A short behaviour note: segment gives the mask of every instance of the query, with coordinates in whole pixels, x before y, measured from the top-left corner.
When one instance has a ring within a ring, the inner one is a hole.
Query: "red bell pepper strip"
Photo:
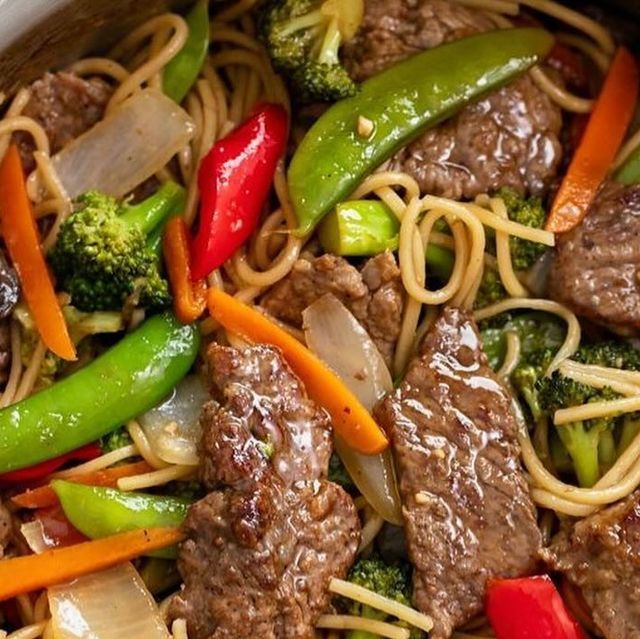
[[[89,461],[102,455],[102,451],[100,447],[97,443],[92,443],[73,451],[27,468],[13,471],[4,474],[0,474],[0,483],[36,482],[45,478],[62,467],[67,461]]]
[[[585,633],[569,612],[551,579],[547,575],[516,579],[495,579],[488,582],[485,606],[488,618],[498,639],[586,639]]]
[[[217,142],[201,163],[198,176],[198,183],[201,199],[199,228],[192,244],[191,278],[194,282],[202,279],[225,262],[248,238],[257,225],[259,217],[270,190],[277,164],[285,150],[288,134],[288,117],[284,107],[275,104],[265,103],[257,107],[254,115],[223,139]]]
[[[44,508],[37,511],[34,518],[41,523],[44,538],[47,548],[52,548],[68,546],[83,542],[89,539],[74,527],[66,516],[62,508],[59,504],[48,508]]]
[[[603,87],[592,112],[582,139],[554,201],[551,212],[545,226],[546,230],[558,233],[567,232],[579,224],[586,214],[597,193],[599,186],[606,177],[627,130],[635,109],[638,95],[639,79],[638,66],[632,54],[622,46],[616,53]]]
[[[178,320],[184,324],[188,324],[197,320],[205,312],[207,301],[207,288],[205,280],[201,279],[195,282],[191,280],[188,231],[183,218],[179,217],[174,217],[167,222],[163,237],[163,252],[166,268],[172,291],[174,312]]]

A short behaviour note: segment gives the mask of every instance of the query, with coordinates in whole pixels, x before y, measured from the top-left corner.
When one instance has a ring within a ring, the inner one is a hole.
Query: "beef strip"
[[[100,78],[82,79],[71,72],[47,73],[29,87],[31,96],[23,111],[23,115],[34,119],[43,127],[51,146],[51,153],[55,153],[97,123],[103,117],[106,106],[113,92],[112,87]],[[30,172],[35,166],[32,153],[35,148],[32,139],[28,134],[20,132],[14,135],[19,144],[25,171]]]
[[[561,531],[553,540],[551,546],[543,551],[543,556],[551,569],[560,571],[575,585],[579,587],[592,612],[593,619],[606,639],[640,639],[640,532],[640,490],[623,501],[596,513]]]
[[[511,398],[488,365],[476,327],[470,315],[452,307],[446,310],[422,343],[420,354],[410,365],[404,382],[376,408],[376,418],[391,439],[398,472],[409,557],[415,568],[413,601],[417,608],[433,617],[435,626],[430,639],[444,639],[450,637],[454,629],[482,611],[486,580],[494,576],[513,577],[530,573],[534,568],[541,541],[535,511],[519,461],[515,419],[511,410]]]
[[[640,185],[626,186],[612,183],[604,185],[581,224],[572,230],[557,236],[555,256],[549,280],[549,293],[551,297],[573,309],[577,314],[622,333],[634,332],[640,325]]]
[[[465,108],[455,117],[426,133],[397,154],[390,163],[390,169],[406,171],[416,179],[424,192],[456,199],[471,199],[481,193],[492,192],[507,185],[521,193],[544,194],[555,177],[561,157],[560,133],[562,126],[561,110],[526,75],[504,88]],[[476,33],[493,29],[495,25],[486,15],[447,0],[366,0],[365,16],[358,35],[343,48],[344,62],[354,79],[361,81],[420,51]]]
[[[327,293],[332,293],[349,309],[369,334],[388,364],[391,360],[400,331],[404,300],[404,295],[398,266],[392,253],[386,252],[369,259],[359,271],[343,258],[329,254],[325,254],[310,261],[302,259],[297,261],[289,275],[262,298],[261,304],[271,315],[296,327],[302,326],[302,312],[311,304]]]
[[[186,618],[192,639],[316,639],[315,621],[329,605],[328,583],[332,576],[344,577],[355,556],[359,541],[359,521],[353,501],[340,487],[326,480],[331,447],[328,415],[305,396],[305,390],[274,347],[258,346],[241,351],[213,344],[208,353],[214,397],[219,401],[208,404],[202,414],[201,479],[212,492],[191,508],[184,526],[189,538],[180,548],[178,565],[186,586],[172,604],[172,615]],[[265,444],[274,450],[270,457],[265,456]]]
[[[0,499],[0,560],[4,555],[4,553],[9,543],[11,534],[11,515]]]

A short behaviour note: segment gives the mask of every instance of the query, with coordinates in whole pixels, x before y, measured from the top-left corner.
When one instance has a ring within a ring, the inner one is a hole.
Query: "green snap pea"
[[[471,101],[486,93],[507,83],[543,58],[553,45],[553,37],[542,29],[523,28],[493,31],[465,38],[415,55],[364,82],[357,96],[337,102],[321,116],[309,131],[296,151],[288,171],[289,188],[298,223],[297,234],[304,236],[311,232],[325,215],[351,194],[364,178],[400,149],[427,129],[450,117]],[[362,118],[368,120],[372,127],[359,127]]]
[[[199,333],[197,327],[180,324],[171,313],[167,313],[149,318],[137,329],[79,371],[16,404],[0,410],[0,473],[27,467],[61,455],[96,440],[131,419],[145,412],[162,400],[189,370],[197,357],[199,345]]]
[[[74,527],[91,539],[103,538],[120,533],[144,528],[180,526],[184,520],[191,502],[185,499],[134,492],[124,492],[116,489],[90,486],[59,480],[51,481],[51,487],[59,498],[65,514]],[[173,547],[154,552],[153,557],[175,558],[177,550]]]
[[[208,0],[199,0],[186,18],[189,33],[186,43],[176,56],[166,66],[163,75],[163,92],[179,104],[184,99],[200,73],[209,47],[209,27]]]

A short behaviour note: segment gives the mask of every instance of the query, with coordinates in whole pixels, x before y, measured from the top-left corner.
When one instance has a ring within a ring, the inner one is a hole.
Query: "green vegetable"
[[[359,559],[351,569],[347,580],[361,586],[404,605],[410,606],[411,584],[410,568],[406,565],[396,564],[388,564],[378,558]],[[396,621],[385,613],[354,601],[350,600],[344,602],[348,614],[393,623],[404,626],[404,624]],[[370,633],[361,631],[350,631],[346,634],[348,639],[376,639],[376,636]],[[411,639],[418,639],[425,636],[419,629],[411,628]]]
[[[318,237],[323,248],[330,253],[343,256],[365,256],[378,254],[388,249],[396,251],[398,244],[399,222],[396,217],[383,202],[375,200],[357,200],[339,203],[334,210],[326,216],[319,228]]]
[[[500,329],[491,327],[482,330],[483,343],[492,367],[497,368],[504,357],[506,331],[515,331],[521,338],[521,359],[509,380],[535,425],[551,428],[548,443],[551,459],[557,470],[566,471],[568,462],[580,485],[589,487],[595,484],[621,453],[638,430],[639,417],[635,414],[609,417],[552,426],[553,416],[557,410],[587,403],[613,399],[619,396],[609,388],[597,389],[577,382],[557,371],[546,377],[547,368],[564,339],[565,331],[556,319],[542,313],[527,313],[508,320]],[[583,345],[574,355],[572,359],[586,364],[630,370],[640,370],[640,353],[627,342],[609,341]]]
[[[209,25],[208,0],[199,0],[194,7],[186,17],[189,33],[186,43],[176,56],[166,65],[163,74],[163,92],[178,103],[181,103],[196,80],[201,70],[209,48]]]
[[[364,178],[402,147],[425,131],[453,115],[472,100],[510,81],[544,57],[554,43],[551,35],[542,29],[498,30],[469,37],[412,56],[363,83],[358,94],[335,104],[320,117],[304,138],[293,157],[288,173],[290,192],[298,221],[298,233],[302,236],[309,234],[327,213],[350,194]],[[367,117],[375,125],[372,136],[364,137],[357,132],[359,116]]]
[[[104,454],[112,452],[126,446],[131,445],[133,441],[125,425],[114,431],[103,436],[100,440],[100,446]]]
[[[123,492],[116,489],[90,486],[55,479],[50,485],[58,497],[65,514],[74,527],[91,539],[103,538],[123,532],[145,528],[180,526],[186,517],[187,511],[192,502],[184,499],[133,492]],[[176,547],[156,551],[153,556],[168,558],[176,558]]]
[[[122,205],[109,196],[96,192],[89,192],[79,198],[80,209],[67,218],[61,227],[57,242],[49,254],[49,259],[59,286],[70,294],[74,305],[82,311],[119,310],[128,298],[139,296],[140,306],[152,309],[162,308],[171,302],[167,283],[160,275],[157,256],[147,244],[147,234],[159,227],[169,216],[182,210],[184,199],[184,189],[175,183],[167,182],[151,197],[136,206]]]
[[[528,312],[507,319],[499,328],[481,325],[481,333],[483,344],[483,348],[488,358],[490,367],[497,370],[502,363],[506,352],[506,332],[515,332],[520,340],[521,358],[527,361],[532,354],[541,351],[557,351],[564,342],[566,331],[566,324],[553,315],[540,312]]]
[[[275,69],[286,77],[293,87],[293,94],[302,102],[331,101],[354,95],[357,87],[339,61],[339,50],[343,43],[358,27],[352,23],[353,8],[356,7],[356,22],[360,22],[362,0],[352,0],[340,2],[319,0],[268,0],[260,11],[260,34]]]
[[[356,486],[339,456],[334,452],[331,456],[329,465],[328,476],[329,481],[331,481],[339,485],[348,492],[352,492],[356,491]]]
[[[174,590],[178,587],[182,580],[175,561],[153,557],[145,560],[139,570],[140,575],[148,590],[156,597],[170,590]]]
[[[498,191],[497,196],[503,199],[506,207],[509,219],[526,226],[540,229],[544,227],[546,215],[541,199],[536,197],[524,198],[511,188],[503,188]],[[528,270],[547,249],[545,245],[515,237],[510,237],[510,251],[513,265],[516,270]]]
[[[85,367],[15,405],[0,410],[0,473],[27,467],[63,454],[95,440],[133,418],[147,411],[161,401],[190,369],[196,358],[199,346],[199,334],[196,327],[180,325],[170,313],[153,317]]]
[[[640,145],[631,154],[619,169],[613,174],[613,179],[618,182],[625,185],[631,185],[640,183]]]

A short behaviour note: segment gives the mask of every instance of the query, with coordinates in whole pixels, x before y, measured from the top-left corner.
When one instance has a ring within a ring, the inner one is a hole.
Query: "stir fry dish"
[[[180,13],[158,13],[111,45],[33,79],[0,101],[0,639],[640,639],[640,167],[639,50],[590,13],[547,0],[197,0]]]

